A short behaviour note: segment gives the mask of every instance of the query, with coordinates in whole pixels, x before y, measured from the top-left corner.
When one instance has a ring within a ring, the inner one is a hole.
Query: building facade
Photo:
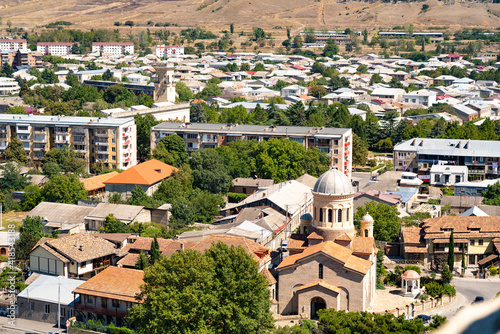
[[[93,42],[92,45],[92,53],[99,53],[104,54],[102,53],[110,54],[114,56],[120,56],[128,54],[133,56],[134,52],[134,44],[131,42]]]
[[[75,43],[69,43],[49,42],[38,42],[37,45],[37,52],[39,52],[45,55],[65,56],[66,55],[71,54],[71,50],[74,44]]]
[[[500,177],[500,173],[498,167],[500,160],[500,141],[471,140],[449,139],[419,138],[414,138],[402,142],[394,146],[394,170],[418,173],[419,178],[430,183],[430,171],[433,165],[467,166],[469,174],[477,175],[481,179],[495,179]]]
[[[11,78],[1,77],[0,78],[0,96],[4,95],[5,96],[17,94],[20,92],[20,88],[16,80]]]
[[[74,117],[1,114],[0,119],[0,153],[4,151],[14,135],[22,142],[29,159],[29,165],[36,168],[41,167],[41,162],[44,154],[54,147],[59,148],[70,146],[74,148],[80,157],[87,162],[87,169],[94,164],[99,164],[104,167],[126,169],[137,164],[136,129],[134,118],[117,119],[113,118],[81,117]]]
[[[0,60],[2,64],[6,62],[13,67],[21,66],[38,67],[43,67],[42,54],[37,52],[32,52],[31,50],[23,49],[16,50],[18,51],[12,50],[0,50]]]
[[[25,39],[0,39],[0,50],[10,50],[14,51],[21,50],[26,50],[27,48],[27,40]]]
[[[168,45],[157,45],[156,48],[156,56],[159,58],[166,58],[175,57],[180,55],[184,55],[184,47],[182,46]]]
[[[311,127],[251,125],[227,124],[189,123],[164,122],[151,128],[151,149],[153,150],[162,138],[171,134],[176,134],[185,140],[188,153],[194,152],[200,148],[213,148],[226,145],[233,141],[239,140],[249,140],[266,141],[273,138],[288,138],[292,141],[295,141],[307,148],[314,147],[327,154],[331,159],[331,166],[336,168],[350,178],[352,170],[352,130],[340,128]]]

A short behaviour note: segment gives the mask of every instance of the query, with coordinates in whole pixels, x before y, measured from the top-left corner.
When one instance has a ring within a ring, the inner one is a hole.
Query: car
[[[474,300],[471,304],[479,304],[484,302],[484,297],[480,296],[476,296]]]
[[[422,319],[423,323],[426,324],[430,322],[431,320],[431,316],[423,314],[421,314],[417,316],[417,318]]]

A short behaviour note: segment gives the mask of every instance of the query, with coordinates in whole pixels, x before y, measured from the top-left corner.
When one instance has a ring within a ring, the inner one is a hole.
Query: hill
[[[302,0],[298,1],[282,0],[146,0],[125,1],[107,0],[5,0],[0,3],[0,15],[4,27],[9,19],[14,27],[32,28],[61,20],[72,22],[75,28],[85,29],[96,28],[112,28],[115,21],[131,20],[136,25],[144,27],[148,21],[159,22],[169,22],[183,27],[190,26],[201,26],[213,31],[228,29],[229,23],[234,22],[236,32],[258,26],[268,30],[277,26],[288,26],[299,29],[309,26],[319,29],[367,28],[371,30],[376,27],[389,29],[395,26],[414,24],[415,30],[423,30],[433,26],[446,26],[453,30],[463,27],[476,27],[494,29],[500,26],[500,8],[499,4],[463,2],[447,5],[443,1],[431,0],[423,2],[402,3],[364,2],[339,2],[332,0]],[[422,12],[423,3],[430,7],[426,12]]]

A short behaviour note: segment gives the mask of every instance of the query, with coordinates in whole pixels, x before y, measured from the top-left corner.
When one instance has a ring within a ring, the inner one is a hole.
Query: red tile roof
[[[132,167],[122,172],[110,179],[104,182],[106,184],[127,184],[148,185],[152,185],[160,181],[169,177],[179,169],[154,159],[152,159]]]
[[[85,179],[81,180],[86,190],[89,191],[100,189],[105,187],[105,186],[104,182],[119,174],[117,171],[112,171],[112,172]]]

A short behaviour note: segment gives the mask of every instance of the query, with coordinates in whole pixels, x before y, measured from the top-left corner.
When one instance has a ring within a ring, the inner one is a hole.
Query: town
[[[421,333],[432,330],[441,333],[461,333],[476,320],[486,326],[499,307],[500,221],[500,81],[499,32],[461,30],[452,35],[447,29],[418,31],[411,27],[385,31],[304,29],[287,35],[278,49],[263,28],[254,28],[241,49],[234,48],[230,37],[209,44],[202,42],[217,36],[200,28],[175,35],[145,32],[141,43],[120,38],[68,39],[62,28],[35,36],[22,36],[9,26],[11,34],[0,39],[0,283],[0,326],[4,332],[51,333],[335,333],[347,329],[361,333]]]

